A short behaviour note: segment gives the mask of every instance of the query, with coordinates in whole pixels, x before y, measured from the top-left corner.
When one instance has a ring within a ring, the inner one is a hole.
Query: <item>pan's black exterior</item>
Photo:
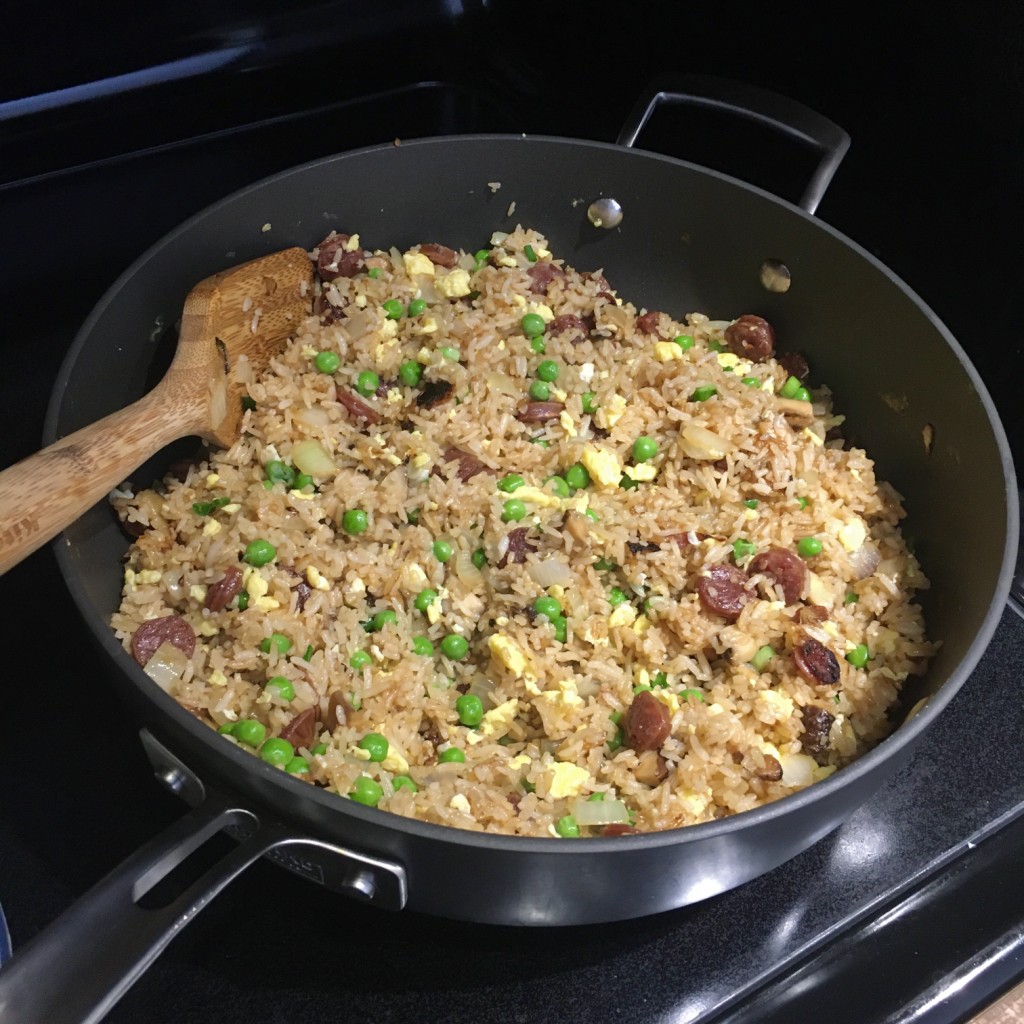
[[[924,708],[872,753],[829,780],[767,808],[677,832],[579,842],[482,835],[413,822],[316,792],[218,739],[150,683],[114,640],[106,621],[119,602],[125,541],[106,507],[93,508],[57,542],[58,557],[76,602],[115,667],[111,677],[147,727],[209,783],[223,782],[256,810],[308,835],[385,857],[405,868],[409,907],[452,917],[515,924],[567,924],[635,917],[690,903],[746,881],[798,853],[841,822],[908,758],[913,743],[965,680],[991,637],[1008,590],[1017,528],[1016,490],[1006,441],[983,385],[948,332],[900,281],[858,247],[795,207],[720,175],[671,159],[597,143],[526,137],[455,137],[358,151],[305,166],[251,187],[199,215],[150,250],[116,283],[83,328],[62,370],[47,424],[48,441],[87,424],[144,393],[160,360],[161,343],[192,283],[228,265],[293,244],[311,246],[331,228],[358,233],[369,247],[436,241],[473,250],[518,222],[544,231],[556,253],[581,269],[602,268],[622,295],[678,316],[697,310],[722,318],[757,312],[773,322],[784,347],[802,350],[813,366],[813,379],[831,384],[853,440],[875,456],[879,473],[907,496],[909,532],[933,585],[924,602],[930,635],[944,642],[924,681],[909,688],[905,708],[928,696]],[[585,216],[590,201],[611,195],[623,205],[625,219],[616,231],[594,229]],[[760,284],[760,267],[769,258],[785,261],[794,282],[786,294],[770,293]],[[140,481],[160,474],[167,453],[139,472]]]

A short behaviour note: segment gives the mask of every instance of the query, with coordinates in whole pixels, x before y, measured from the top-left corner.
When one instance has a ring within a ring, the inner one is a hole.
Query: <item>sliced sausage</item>
[[[436,243],[427,243],[420,246],[420,252],[425,256],[435,265],[450,269],[455,266],[458,259],[458,255],[456,251],[443,245]]]
[[[595,326],[595,321],[593,315],[588,313],[584,318],[572,313],[558,315],[549,325],[548,330],[551,335],[558,335],[566,333],[572,334],[571,343],[575,345],[587,339]]]
[[[317,707],[311,707],[295,715],[282,730],[280,736],[292,744],[295,748],[304,747],[308,749],[313,746],[316,737]]]
[[[528,403],[516,413],[516,417],[520,422],[529,423],[546,422],[553,419],[557,419],[565,408],[564,403],[556,401],[533,401]]]
[[[636,318],[636,329],[644,334],[661,336],[658,330],[660,315],[660,311],[650,311]]]
[[[497,564],[498,569],[504,569],[510,560],[515,563],[525,563],[527,553],[537,551],[536,546],[529,543],[527,539],[527,527],[517,527],[508,534],[508,545],[505,553]]]
[[[346,318],[346,313],[344,307],[340,306],[336,306],[330,302],[326,295],[320,294],[314,299],[313,306],[313,312],[320,317],[321,324],[325,326],[339,321]]]
[[[332,233],[318,245],[317,271],[322,281],[329,282],[341,278],[351,278],[365,268],[365,255],[362,249],[358,247],[349,253],[344,246],[351,240],[349,235]]]
[[[613,823],[604,826],[601,832],[601,836],[618,836],[634,834],[639,834],[639,830],[633,826],[622,823]]]
[[[369,424],[374,425],[382,421],[379,413],[356,396],[345,390],[338,390],[337,395],[338,401],[353,415],[361,418]]]
[[[793,604],[801,598],[806,581],[807,569],[803,560],[793,552],[780,547],[772,547],[754,556],[749,568],[752,574],[763,574],[771,577],[782,590],[787,604]]]
[[[840,680],[840,666],[834,653],[822,643],[812,637],[806,636],[793,647],[793,654],[797,670],[810,683],[821,686],[832,686]]]
[[[224,609],[234,598],[242,588],[243,573],[237,566],[229,566],[220,580],[208,585],[205,601],[205,607],[214,612],[218,612]]]
[[[495,472],[472,453],[454,446],[449,446],[443,453],[443,463],[458,461],[457,478],[462,482],[466,482],[482,472]]]
[[[804,731],[801,742],[804,751],[819,760],[823,754],[827,754],[830,746],[829,739],[831,729],[836,717],[823,707],[812,705],[805,705],[800,712],[803,721]]]
[[[332,732],[337,728],[346,724],[348,715],[354,710],[342,690],[335,690],[330,693],[328,704],[328,710],[325,722],[328,729]]]
[[[140,666],[145,666],[159,647],[166,642],[176,647],[189,657],[194,653],[196,642],[196,635],[190,624],[182,617],[175,615],[170,615],[150,620],[140,625],[132,637],[131,644],[132,655]]]
[[[666,759],[655,750],[646,750],[639,754],[637,766],[633,773],[636,780],[647,786],[655,787],[668,776],[668,765]]]
[[[660,546],[656,543],[652,542],[630,542],[626,545],[632,554],[643,554],[655,552],[660,550]]]
[[[809,375],[810,371],[808,363],[805,357],[801,354],[797,352],[788,352],[780,354],[776,357],[779,364],[792,376],[796,377],[802,382],[806,380]]]
[[[543,261],[531,265],[527,272],[531,280],[530,291],[537,294],[543,294],[547,292],[552,282],[556,280],[564,280],[566,275],[563,269],[550,261]]]
[[[775,349],[775,336],[773,328],[767,321],[757,315],[742,315],[724,331],[725,342],[733,353],[754,362],[761,362],[771,357]]]
[[[735,621],[752,596],[747,586],[748,580],[747,574],[737,567],[726,564],[721,564],[714,567],[698,579],[696,587],[700,603],[705,612],[721,616],[729,621]]]
[[[416,398],[417,408],[431,409],[450,398],[454,390],[454,385],[445,380],[431,380],[424,385]]]
[[[796,613],[796,619],[800,624],[807,625],[816,625],[825,621],[828,617],[828,610],[821,606],[811,604],[801,606]]]
[[[765,754],[763,757],[763,767],[755,771],[755,775],[759,778],[765,781],[777,781],[781,780],[783,773],[782,765],[773,755]]]
[[[624,744],[639,752],[659,749],[667,739],[671,731],[671,716],[667,706],[652,695],[650,691],[644,690],[635,696],[622,721]]]

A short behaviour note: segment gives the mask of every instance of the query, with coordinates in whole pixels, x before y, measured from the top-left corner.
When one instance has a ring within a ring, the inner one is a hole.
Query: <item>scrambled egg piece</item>
[[[865,524],[860,518],[855,516],[839,530],[838,537],[846,551],[852,553],[860,549],[867,537],[867,530]]]
[[[559,762],[551,765],[551,780],[549,790],[550,796],[555,799],[578,795],[590,779],[589,772],[585,769],[569,763]]]
[[[201,636],[212,637],[218,633],[218,627],[211,621],[204,619],[198,623],[197,631]]]
[[[575,437],[578,433],[575,426],[575,422],[569,412],[563,409],[559,415],[559,422],[568,437]]]
[[[205,482],[208,487],[213,487],[219,482],[220,478],[218,474],[214,473],[211,473],[207,475]]]
[[[322,591],[330,591],[330,583],[319,571],[315,566],[311,565],[305,569],[305,575],[308,583],[312,588]]]
[[[654,348],[654,357],[657,361],[664,362],[683,359],[685,354],[682,348],[674,342],[668,341],[660,341],[655,343]]]
[[[385,340],[389,339],[393,339],[397,336],[398,330],[398,325],[396,320],[386,318],[379,328],[379,333]]]
[[[214,536],[221,531],[222,528],[220,523],[213,519],[209,519],[204,526],[202,531],[204,536]]]
[[[602,404],[596,412],[594,418],[598,426],[608,430],[615,425],[625,412],[627,402],[623,396],[615,394],[608,400],[607,404]]]
[[[487,712],[483,717],[478,729],[467,734],[468,743],[475,744],[481,742],[486,739],[497,738],[507,733],[518,712],[519,702],[517,698],[511,698]]]
[[[811,603],[819,606],[828,608],[832,606],[833,602],[833,595],[825,585],[818,575],[808,570],[807,579],[807,589],[808,599]]]
[[[623,472],[623,466],[616,453],[601,449],[588,443],[582,450],[580,460],[588,471],[591,477],[599,487],[605,489],[618,488]]]
[[[645,462],[629,467],[629,475],[633,480],[640,481],[650,481],[656,478],[659,467],[650,462]]]
[[[760,720],[770,724],[787,720],[794,714],[794,702],[788,697],[769,689],[758,694],[755,703],[755,709],[756,715]]]
[[[626,602],[618,606],[611,614],[608,621],[610,627],[616,627],[633,624],[637,617],[637,613],[634,607]]]
[[[205,602],[207,591],[207,587],[204,585],[191,585],[189,591],[191,598],[201,604]]]
[[[254,602],[266,595],[269,589],[269,584],[262,576],[256,568],[250,566],[243,572],[242,588],[248,592],[250,598],[250,602]]]
[[[731,352],[721,352],[716,355],[719,365],[724,369],[729,368],[739,376],[745,375],[752,369],[752,364],[748,361]]]
[[[436,279],[435,288],[442,294],[449,298],[461,298],[471,293],[470,278],[469,274],[465,269],[457,268],[451,271],[445,276]]]
[[[539,694],[540,690],[536,685],[537,677],[525,653],[514,641],[501,634],[492,634],[488,639],[488,645],[490,652],[495,659],[509,670],[515,677],[522,677],[525,681],[527,690],[534,695]]]
[[[680,703],[677,695],[666,688],[662,687],[655,687],[651,689],[651,694],[668,708],[670,714],[674,715],[680,708]]]
[[[404,774],[408,772],[409,766],[407,759],[403,756],[401,752],[391,747],[385,759],[381,762],[381,766],[384,770],[392,772],[396,774]]]
[[[806,786],[826,778],[836,770],[836,766],[831,765],[819,766],[813,758],[804,754],[781,754],[777,755],[783,769],[782,784],[790,787]]]
[[[419,323],[414,326],[413,332],[417,334],[431,334],[437,332],[439,326],[437,320],[432,316],[425,316]]]
[[[555,315],[548,305],[540,303],[529,303],[527,307],[528,312],[534,313],[541,316],[545,323],[549,323],[555,319]]]
[[[824,442],[820,436],[809,428],[804,428],[800,433],[817,446],[823,446]]]
[[[651,625],[651,620],[645,615],[638,615],[633,625],[634,630],[637,634],[641,635],[647,632]]]
[[[161,578],[161,573],[157,570],[142,570],[137,573],[130,569],[125,569],[125,581],[128,586],[133,588],[137,585],[151,585],[159,582]]]
[[[508,767],[512,769],[524,767],[531,763],[531,759],[529,755],[525,754],[520,754],[508,760]]]
[[[450,799],[449,807],[466,814],[471,814],[471,806],[467,798],[464,794],[457,794]]]
[[[515,493],[515,497],[526,502],[543,507],[560,508],[563,500],[554,495],[532,486],[523,486],[516,489]]]
[[[358,234],[352,234],[349,238],[343,245],[344,252],[355,252],[360,246],[360,239]]]
[[[280,603],[275,599],[267,596],[264,596],[257,599],[254,603],[257,608],[266,611],[274,610],[280,607]]]
[[[691,790],[681,790],[676,795],[687,811],[696,817],[704,816],[712,801],[712,794],[710,790],[699,792]]]
[[[560,705],[567,708],[582,706],[585,702],[579,695],[575,680],[567,679],[557,683],[557,689],[545,690],[538,695],[537,700],[542,700],[554,706]]]
[[[411,278],[418,274],[431,276],[435,276],[435,267],[428,257],[419,252],[410,252],[403,253],[403,262],[407,275]]]
[[[214,670],[208,678],[208,682],[212,685],[222,687],[227,684],[227,678],[223,673],[218,670]]]

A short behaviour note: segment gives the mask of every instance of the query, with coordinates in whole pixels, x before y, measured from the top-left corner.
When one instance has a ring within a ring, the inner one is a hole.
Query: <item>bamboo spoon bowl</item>
[[[240,437],[245,383],[265,371],[271,359],[311,311],[313,294],[311,260],[302,248],[290,248],[244,263],[204,279],[191,289],[184,302],[178,343],[169,370],[150,392],[130,405],[59,440],[0,473],[0,574],[4,573],[57,534],[126,479],[143,462],[171,442],[190,435],[227,448]]]

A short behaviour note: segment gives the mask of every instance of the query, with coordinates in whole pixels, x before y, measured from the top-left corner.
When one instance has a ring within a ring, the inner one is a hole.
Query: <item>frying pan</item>
[[[91,508],[56,544],[59,563],[77,606],[115,669],[111,680],[141,722],[143,741],[158,777],[194,808],[103,880],[0,972],[0,1019],[55,1022],[99,1019],[187,922],[245,866],[266,854],[317,883],[393,911],[405,907],[464,920],[521,925],[579,924],[637,917],[693,903],[752,879],[797,854],[839,825],[909,759],[915,744],[970,674],[993,633],[1009,589],[1018,531],[1016,492],[1007,442],[986,389],[955,340],[919,298],[871,255],[811,215],[849,140],[831,122],[781,97],[705,81],[700,96],[659,94],[637,108],[618,145],[544,137],[472,136],[420,140],[351,152],[307,164],[252,186],[203,211],[157,243],[118,279],[80,331],[58,378],[46,427],[49,442],[143,395],[160,371],[167,331],[192,283],[228,265],[292,245],[313,246],[331,227],[358,232],[370,247],[437,241],[471,250],[518,222],[546,233],[553,251],[580,269],[601,269],[624,297],[678,316],[697,309],[717,318],[759,313],[774,325],[784,348],[802,350],[849,420],[851,440],[875,458],[879,474],[906,495],[910,534],[933,585],[923,601],[930,635],[943,643],[926,676],[907,685],[895,733],[853,765],[803,792],[735,817],[670,832],[577,841],[478,834],[405,819],[315,790],[225,742],[152,684],[119,646],[107,623],[120,598],[121,562],[127,543],[106,507]],[[703,167],[630,148],[651,110],[658,102],[702,102],[755,118],[817,146],[822,159],[799,207]],[[174,897],[155,901],[155,886],[216,833],[226,829],[241,841]],[[614,229],[595,227],[586,214],[591,203],[612,197],[624,216]],[[167,449],[135,474],[143,482],[160,475],[175,453]],[[950,506],[955,502],[957,535],[951,535]]]

